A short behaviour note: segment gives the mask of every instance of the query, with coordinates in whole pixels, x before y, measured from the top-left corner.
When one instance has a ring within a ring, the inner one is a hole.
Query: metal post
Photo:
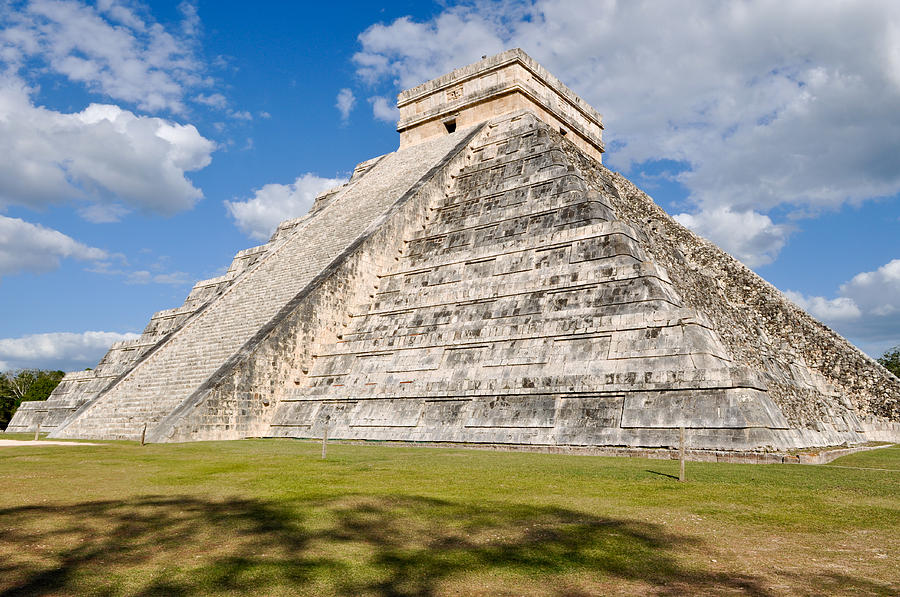
[[[322,450],[322,454],[321,458],[326,459],[327,454],[327,450],[328,428],[326,424],[323,431]]]
[[[680,429],[679,456],[680,464],[679,482],[685,482],[685,429],[683,426]]]
[[[140,442],[141,446],[145,446],[145,439],[147,427],[147,423],[144,423],[141,435],[141,439]]]

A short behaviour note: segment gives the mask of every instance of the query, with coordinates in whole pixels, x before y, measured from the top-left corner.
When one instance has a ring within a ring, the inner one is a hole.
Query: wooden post
[[[141,435],[141,439],[140,442],[141,446],[145,446],[145,439],[147,427],[147,423],[144,423]]]
[[[680,465],[679,482],[685,482],[685,429],[682,425],[680,428],[679,459],[680,461]]]
[[[323,434],[322,447],[322,454],[321,458],[326,460],[327,452],[327,448],[328,430],[327,423],[324,428]]]
[[[40,429],[41,427],[42,422],[42,418],[38,420],[38,422],[37,427],[35,432],[34,439],[35,441],[39,440]]]

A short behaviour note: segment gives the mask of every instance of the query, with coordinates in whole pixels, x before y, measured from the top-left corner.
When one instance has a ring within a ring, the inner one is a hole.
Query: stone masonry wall
[[[614,207],[621,219],[646,232],[646,247],[657,262],[664,266],[682,293],[685,302],[708,316],[735,360],[772,374],[776,380],[769,391],[791,423],[803,427],[813,427],[827,412],[829,399],[862,413],[900,421],[900,382],[877,363],[828,327],[814,319],[791,302],[778,290],[731,256],[678,223],[626,178],[585,157],[570,147],[569,154],[586,176],[597,185],[615,184]],[[804,385],[821,386],[820,380],[802,380],[805,367],[819,374],[834,388],[819,387],[820,392],[797,390]]]
[[[370,299],[379,286],[376,273],[390,266],[402,249],[403,230],[422,227],[426,217],[421,201],[410,201],[411,197],[442,192],[447,183],[446,173],[459,160],[458,153],[477,131],[470,129],[395,156],[389,168],[364,176],[356,198],[344,197],[341,209],[342,229],[332,229],[318,240],[306,235],[304,240],[328,253],[325,243],[344,249],[265,326],[206,383],[168,416],[150,436],[152,441],[183,441],[207,439],[230,439],[263,434],[285,388],[303,383],[315,354],[323,344],[334,342],[349,319],[351,306]],[[414,186],[397,173],[403,169],[419,173],[420,179]]]
[[[57,437],[137,438],[144,423],[152,437],[159,422],[186,400],[268,322],[356,236],[355,228],[364,229],[393,199],[411,186],[421,175],[422,168],[441,159],[455,142],[453,138],[441,138],[410,151],[391,154],[361,178],[366,184],[351,185],[314,216],[304,220],[262,259],[238,278],[220,296],[168,337],[166,341],[93,402],[86,405],[63,427],[54,432]],[[358,203],[357,217],[349,217]]]
[[[565,143],[529,111],[494,118],[468,148],[464,167],[452,178],[445,197],[427,197],[431,214],[421,231],[416,226],[403,228],[405,249],[395,264],[379,272],[378,290],[353,307],[349,323],[337,340],[321,342],[307,374],[281,397],[269,434],[282,436],[334,438],[522,445],[592,445],[675,446],[680,425],[685,427],[688,444],[695,448],[737,450],[779,449],[866,441],[855,413],[832,403],[815,419],[824,425],[812,432],[794,429],[770,398],[770,377],[733,360],[713,323],[681,298],[682,290],[645,248],[647,234],[619,219],[611,205],[618,190],[612,182],[589,184],[563,149]],[[815,401],[826,384],[808,372],[804,381],[800,367],[790,385],[804,400]]]

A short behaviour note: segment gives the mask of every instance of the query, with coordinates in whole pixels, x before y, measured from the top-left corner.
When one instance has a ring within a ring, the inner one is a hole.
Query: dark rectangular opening
[[[454,133],[456,130],[456,121],[457,120],[454,119],[450,120],[444,121],[444,125],[448,133]]]

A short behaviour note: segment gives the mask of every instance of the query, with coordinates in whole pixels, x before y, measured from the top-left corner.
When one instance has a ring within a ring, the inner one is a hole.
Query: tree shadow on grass
[[[314,595],[434,595],[449,586],[456,593],[474,592],[486,578],[507,591],[525,581],[542,594],[573,595],[590,593],[590,589],[572,589],[569,574],[593,583],[635,581],[656,594],[719,592],[765,595],[760,579],[690,569],[679,563],[676,554],[697,541],[648,523],[597,517],[566,509],[513,504],[474,504],[415,497],[349,497],[327,500],[290,500],[275,502],[240,499],[223,500],[148,496],[124,502],[103,501],[68,505],[38,505],[0,510],[0,596],[58,594],[127,595],[307,594]]]

